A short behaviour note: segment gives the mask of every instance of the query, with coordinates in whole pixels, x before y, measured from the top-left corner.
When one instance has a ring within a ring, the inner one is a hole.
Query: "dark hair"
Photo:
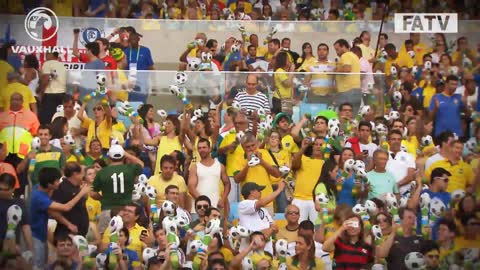
[[[377,222],[378,216],[382,215],[386,217],[387,221],[387,224],[391,225],[392,223],[392,216],[389,212],[385,211],[380,211],[382,212],[378,212],[375,216],[375,219],[373,220],[374,224],[375,224],[379,223]]]
[[[362,51],[360,48],[361,47],[355,46],[354,46],[349,50],[355,54],[360,56],[361,57],[363,56]]]
[[[129,241],[130,234],[128,228],[124,227],[123,226],[120,230],[121,233],[122,231],[124,235],[127,240],[126,241],[127,244]]]
[[[248,51],[252,48],[256,48],[255,49],[257,48],[253,45],[249,45],[247,48],[247,52]]]
[[[394,44],[390,43],[386,44],[384,48],[386,50],[384,51],[391,50],[396,50],[396,48]]]
[[[106,161],[104,159],[100,158],[97,159],[93,162],[98,164],[103,168],[105,168],[107,165]]]
[[[370,131],[372,130],[372,126],[370,122],[366,121],[360,121],[358,126],[358,130],[360,130],[362,126],[364,126],[368,127]]]
[[[68,124],[68,121],[66,117],[60,116],[54,119],[50,125],[50,132],[52,136],[52,139],[60,139],[64,137],[66,135],[64,131],[64,127]]]
[[[221,264],[219,265],[223,266],[226,270],[227,268],[225,261],[226,260],[220,259],[215,259],[213,260],[208,262],[208,265],[207,270],[209,270],[213,269],[213,266],[216,265]]]
[[[210,216],[213,211],[216,211],[220,213],[222,212],[217,208],[213,207],[210,207],[206,209],[205,212],[205,216]]]
[[[356,46],[357,45],[362,44],[362,40],[358,37],[356,37],[352,42],[352,46],[351,46],[352,48]]]
[[[458,203],[458,211],[456,211],[456,217],[459,219],[461,219],[467,216],[472,215],[475,213],[475,208],[472,213],[464,211],[464,201],[468,198],[472,199],[475,203],[475,196],[474,196],[470,194],[466,194]]]
[[[289,40],[287,41],[291,41],[291,39],[287,37],[286,37],[282,39],[281,42],[283,45],[283,42]]]
[[[275,59],[275,64],[274,71],[275,71],[279,68],[283,68],[287,65],[287,61],[288,57],[287,52],[283,51],[282,51],[278,53]]]
[[[360,38],[361,39],[364,34],[369,34],[369,32],[365,30],[363,31],[362,31],[358,38]]]
[[[414,44],[413,41],[414,40],[408,39],[406,40],[405,40],[404,44],[407,45],[413,45]]]
[[[338,18],[339,17],[339,13],[337,9],[330,9],[329,11],[329,15],[334,15]]]
[[[140,216],[141,214],[141,207],[136,203],[131,202],[127,204],[126,203],[125,207],[133,207],[135,208],[134,213],[136,216]]]
[[[206,143],[208,147],[211,147],[211,144],[209,140],[205,138],[199,138],[197,145],[201,143]]]
[[[344,47],[348,49],[350,48],[350,47],[349,43],[344,39],[339,39],[333,44],[336,45],[338,44],[340,47]]]
[[[30,54],[26,56],[25,55],[24,63],[26,64],[28,68],[33,68],[37,70],[39,69],[39,62],[37,58],[34,54]]]
[[[335,180],[330,179],[330,175],[328,174],[334,170],[337,165],[335,161],[331,159],[327,159],[329,160],[326,160],[322,167],[321,173],[314,188],[312,192],[313,196],[314,199],[316,195],[314,190],[316,190],[318,185],[322,183],[326,186],[327,194],[330,196],[337,196],[337,192]]]
[[[69,94],[65,94],[62,100],[62,103],[66,103],[71,102],[75,103],[75,100],[73,96]]]
[[[441,148],[443,143],[447,143],[449,142],[449,138],[453,138],[454,136],[453,132],[449,130],[448,130],[441,133],[437,136],[436,136],[434,140],[435,144],[440,146]]]
[[[449,75],[448,77],[447,75],[446,82],[453,81],[457,81],[459,80],[457,76],[455,75]]]
[[[129,145],[129,146],[125,148],[125,151],[133,152],[133,154],[135,157],[139,157],[140,156],[142,152],[138,146],[136,145]]]
[[[403,219],[404,217],[405,212],[409,212],[408,211],[416,215],[417,213],[415,209],[410,208],[406,207],[402,207],[401,209],[400,207],[398,213],[400,218]]]
[[[381,199],[377,198],[373,198],[369,200],[373,201],[376,204],[377,208],[377,209],[384,208],[385,206],[385,204]]]
[[[15,188],[14,187],[16,182],[16,178],[11,174],[7,173],[2,173],[0,176],[0,183],[7,185],[9,189]]]
[[[340,160],[341,164],[345,162],[345,160],[343,160],[341,156],[342,156],[344,152],[348,151],[352,152],[354,157],[355,157],[355,153],[353,149],[349,147],[345,147],[341,150],[340,155]],[[339,168],[342,169],[343,171],[343,168]]]
[[[110,43],[109,43],[108,39],[100,37],[96,39],[96,41],[100,41],[106,48],[106,51],[108,51],[110,47]]]
[[[406,81],[408,82],[404,82],[402,86],[403,86],[403,89],[407,91],[409,93],[411,93],[414,87],[413,83]]]
[[[306,252],[308,252],[308,257],[310,262],[315,261],[315,243],[313,239],[304,235],[298,233],[297,238],[300,237],[304,239],[307,246],[310,246],[310,249]],[[297,254],[293,256],[293,260],[299,260],[299,254]]]
[[[73,243],[72,238],[66,233],[59,233],[54,236],[54,246],[58,246],[56,245],[60,242],[69,242]]]
[[[160,166],[162,166],[165,162],[173,164],[174,166],[176,165],[176,161],[174,157],[170,155],[164,155],[163,157],[162,155],[160,162]]]
[[[388,34],[384,33],[381,33],[380,35],[379,33],[379,37],[383,37],[382,36],[387,40],[388,40]]]
[[[427,61],[424,59],[428,58],[432,58],[431,54],[430,53],[426,53],[428,54],[423,55],[422,60],[425,61]]]
[[[171,153],[175,153],[176,156],[174,158],[179,164],[177,173],[181,175],[182,173],[180,172],[183,172],[185,160],[186,160],[185,154],[179,150],[175,150]]]
[[[180,128],[180,124],[178,118],[172,115],[168,115],[166,118],[166,121],[171,121],[175,127],[175,134],[178,135],[179,135]]]
[[[52,132],[51,128],[49,124],[41,124],[38,129],[39,130],[43,129],[47,129],[49,132],[49,134],[52,134]]]
[[[303,230],[307,230],[314,231],[314,225],[312,221],[308,220],[303,220],[305,221],[300,222],[298,229],[298,230],[302,229]]]
[[[179,187],[175,185],[168,185],[165,189],[165,194],[169,193],[170,190],[175,189],[179,190]]]
[[[254,236],[257,235],[261,235],[265,241],[266,239],[266,238],[264,234],[262,233],[264,232],[259,231],[255,231],[251,233],[249,237],[249,242],[251,242],[252,241]]]
[[[420,248],[420,253],[424,254],[424,255],[433,250],[435,250],[439,251],[439,247],[438,244],[431,240],[426,240],[422,242]]]
[[[280,40],[276,38],[274,39],[272,39],[268,42],[271,43],[272,43],[276,45],[276,46],[280,46]]]
[[[80,164],[76,162],[67,162],[65,165],[64,169],[64,173],[65,177],[72,177],[74,173],[80,173],[82,172],[82,168]]]
[[[343,107],[348,106],[352,108],[353,110],[353,105],[349,102],[345,102],[341,104],[340,103],[339,110],[340,111],[344,110],[343,109]]]
[[[99,44],[96,42],[90,42],[86,44],[85,47],[88,50],[94,55],[97,56],[99,55]]]
[[[139,115],[143,121],[143,125],[148,131],[148,127],[147,114],[149,110],[154,108],[152,104],[144,104],[137,110]]]
[[[38,177],[40,186],[44,188],[48,188],[48,185],[53,183],[61,178],[61,174],[59,170],[57,168],[47,167],[43,167],[45,168],[41,168],[38,174]]]
[[[312,48],[311,44],[308,42],[306,42],[302,44],[302,50],[301,57],[302,61],[297,65],[300,66],[305,62],[306,55],[304,51],[307,47],[308,46],[310,46]]]
[[[395,134],[401,136],[399,137],[403,137],[402,133],[398,130],[396,129],[389,131],[388,135],[388,139],[390,139],[391,136]]]
[[[208,203],[211,207],[211,201],[209,197],[204,195],[201,195],[195,199],[195,205],[197,205],[197,203],[201,201],[205,201],[208,202]]]
[[[320,119],[324,120],[327,125],[328,125],[328,120],[329,122],[328,118],[327,118],[324,116],[317,116],[315,119],[314,123],[315,121],[315,123]]]
[[[218,40],[213,39],[209,39],[206,43],[206,44],[205,46],[210,49],[211,48],[213,48],[214,44],[219,42],[216,41]]]
[[[445,225],[448,229],[448,230],[452,232],[456,232],[456,225],[454,221],[450,219],[445,218],[441,218],[438,222],[437,224],[437,228],[439,228],[440,225]]]

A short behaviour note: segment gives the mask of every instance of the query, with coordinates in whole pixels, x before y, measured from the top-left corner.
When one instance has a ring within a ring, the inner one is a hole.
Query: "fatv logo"
[[[396,13],[394,18],[395,30],[396,33],[458,33],[458,15],[455,13],[441,13],[437,14],[429,13]]]
[[[59,25],[59,21],[55,13],[50,9],[43,7],[37,7],[39,8],[32,9],[27,15],[24,22],[24,26],[27,33],[31,38],[37,41],[45,41],[49,40],[55,36],[58,30]],[[44,28],[48,30],[53,27],[55,27],[55,31],[46,37],[42,37],[42,32]]]

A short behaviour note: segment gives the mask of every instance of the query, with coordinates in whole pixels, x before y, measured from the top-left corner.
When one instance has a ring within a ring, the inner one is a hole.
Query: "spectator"
[[[461,127],[461,113],[464,112],[468,115],[470,109],[465,107],[465,94],[463,97],[454,93],[457,88],[458,82],[458,78],[454,75],[449,75],[446,80],[446,86],[442,93],[435,94],[432,99],[429,107],[430,115],[434,120],[435,126],[434,128],[436,137],[443,131],[450,130],[460,137],[463,137],[463,130]]]
[[[11,175],[14,179],[14,189],[19,189],[20,187],[19,178],[18,180],[16,169],[10,164],[6,162],[4,162],[7,156],[7,148],[6,144],[2,143],[0,143],[0,175],[5,173]]]
[[[352,207],[356,204],[356,197],[354,193],[354,189],[358,188],[358,181],[355,181],[356,176],[353,171],[349,170],[345,170],[345,162],[350,159],[354,159],[354,153],[352,149],[345,147],[342,151],[340,155],[336,185],[335,189],[338,191],[337,197],[338,197],[337,202],[339,204],[346,204]],[[338,185],[341,185],[341,189],[338,190]]]
[[[313,54],[313,50],[311,44],[308,42],[306,42],[302,44],[302,54],[297,60],[295,64],[297,69],[295,70],[300,72],[304,71],[308,71],[309,67],[315,64],[316,59]]]
[[[61,233],[63,234],[56,235],[54,239],[53,246],[54,244],[55,250],[56,260],[45,269],[52,270],[57,269],[58,266],[65,267],[68,269],[76,269],[80,267],[79,262],[78,263],[79,258],[75,255],[76,249],[73,242],[71,237],[65,233]]]
[[[394,176],[389,172],[386,169],[387,162],[389,158],[388,152],[382,149],[377,149],[373,154],[373,162],[374,168],[367,173],[368,184],[369,183],[367,190],[369,190],[368,197],[369,199],[374,198],[382,198],[385,193],[399,194],[397,182]]]
[[[239,183],[242,188],[248,183],[256,183],[262,185],[264,188],[261,195],[265,196],[273,191],[273,189],[270,180],[271,177],[280,177],[281,174],[272,157],[265,149],[258,149],[259,143],[252,133],[247,132],[240,141],[245,154],[243,159],[238,160],[236,165],[238,169],[238,173],[233,176],[236,183]],[[274,213],[273,202],[266,206],[266,207],[272,216]],[[258,159],[257,165],[253,166],[249,164],[250,160]],[[277,189],[281,189],[279,193],[283,190],[279,185]]]
[[[314,74],[307,74],[304,81],[306,85],[310,87],[307,98],[309,103],[323,103],[330,104],[333,100],[331,96],[334,92],[334,79],[333,74],[327,74],[333,72],[335,68],[334,63],[328,60],[329,50],[328,45],[324,43],[320,43],[317,47],[317,60],[309,66],[305,71],[314,72]]]
[[[339,39],[334,43],[334,47],[337,54],[340,59],[336,63],[336,67],[335,72],[344,73],[351,73],[353,74],[339,75],[336,76],[336,82],[337,90],[336,103],[339,104],[346,102],[352,103],[355,111],[357,111],[360,105],[361,93],[360,86],[361,88],[360,79],[360,62],[358,57],[353,53],[349,51],[350,47],[347,41],[343,39]]]
[[[327,208],[329,212],[333,214],[335,208],[336,208],[338,193],[336,186],[337,177],[338,173],[338,167],[334,160],[327,160],[322,167],[321,173],[313,190],[313,198],[315,205],[315,210],[319,213],[315,223],[318,226],[324,223],[323,220],[327,217],[322,216],[325,214],[321,208]],[[328,203],[325,205],[320,205],[316,198],[319,194],[324,194],[328,199]]]
[[[299,58],[300,57],[299,54],[294,51],[291,50],[291,39],[289,38],[283,38],[281,42],[281,47],[283,51],[286,51],[289,56],[289,61],[290,59],[291,63],[295,64]]]
[[[345,147],[351,148],[355,151],[356,158],[361,160],[366,161],[371,158],[378,147],[374,142],[370,142],[370,137],[372,133],[372,126],[369,122],[365,121],[361,121],[358,126],[358,137],[353,137],[347,140]]]
[[[24,172],[28,165],[31,160],[35,160],[32,168],[28,168],[31,180],[33,185],[37,185],[39,180],[38,175],[40,170],[45,167],[55,168],[60,170],[64,167],[65,163],[65,157],[62,150],[49,143],[52,138],[50,126],[46,125],[41,125],[38,130],[38,137],[40,140],[40,145],[39,149],[32,149],[25,159],[24,158],[17,168],[17,172]]]
[[[443,218],[438,221],[437,232],[437,240],[436,242],[439,246],[440,257],[439,259],[442,264],[448,264],[448,260],[455,255],[453,251],[455,246],[454,239],[455,239],[456,227],[455,223],[451,220]]]
[[[13,67],[7,62],[7,52],[6,48],[2,48],[4,47],[0,48],[0,88],[3,89],[7,86],[8,82],[7,78],[7,74],[11,73],[15,71]]]
[[[267,97],[262,93],[257,90],[258,82],[258,77],[254,74],[248,74],[246,80],[246,91],[242,92],[238,92],[234,99],[234,102],[238,102],[240,108],[244,111],[249,115],[261,108],[265,110],[266,114],[270,114],[270,108]]]
[[[449,153],[445,159],[434,162],[425,173],[425,175],[428,179],[432,174],[434,169],[437,168],[443,168],[447,170],[451,175],[448,184],[447,188],[447,192],[452,192],[458,189],[464,190],[468,192],[471,191],[474,180],[474,173],[472,167],[467,164],[462,158],[463,144],[461,141],[452,141],[449,146]]]
[[[144,36],[138,33],[133,28],[133,32],[129,36],[129,42],[130,46],[124,50],[125,55],[128,56],[127,61],[127,65],[129,72],[129,76],[136,84],[134,88],[135,91],[139,91],[145,96],[137,97],[134,95],[130,94],[129,100],[136,100],[144,102],[146,98],[146,92],[148,88],[148,73],[143,72],[137,73],[137,71],[154,70],[154,63],[151,54],[150,49],[144,46],[139,45],[140,38]]]
[[[334,235],[329,238],[324,242],[323,251],[328,252],[334,252],[334,258],[336,265],[336,269],[345,269],[356,268],[360,269],[365,267],[369,264],[373,262],[373,249],[371,245],[367,244],[364,240],[364,225],[362,220],[359,216],[351,215],[343,222],[340,228],[336,231]]]
[[[291,204],[286,207],[285,212],[285,218],[287,222],[287,224],[283,227],[279,228],[279,231],[277,235],[277,239],[286,239],[289,244],[289,246],[294,243],[297,237],[299,228],[299,211],[300,211],[298,207],[292,204]]]
[[[49,194],[58,188],[61,175],[59,170],[55,168],[46,167],[39,170],[39,179],[40,185],[32,191],[30,202],[31,224],[33,240],[33,265],[39,269],[43,269],[46,265],[47,261],[48,248],[47,243],[47,228],[48,212],[54,211],[63,212],[69,212],[80,200],[84,196],[90,191],[91,187],[90,185],[85,185],[73,199],[64,204],[52,201]]]
[[[24,110],[22,106],[23,102],[23,98],[21,94],[17,93],[11,94],[9,111],[0,112],[0,143],[7,144],[7,155],[5,162],[12,164],[16,168],[27,155],[30,150],[30,145],[32,140],[32,136],[36,135],[40,124],[35,114],[29,110]],[[17,172],[24,172],[22,171],[17,168]],[[13,136],[14,133],[17,136]]]
[[[439,246],[434,242],[430,240],[426,240],[422,245],[420,251],[424,256],[426,269],[430,270],[434,269],[438,269],[440,265],[440,255]]]
[[[7,217],[7,211],[11,205],[17,205],[21,208],[22,212],[18,225],[15,232],[15,238],[10,240],[16,242],[21,231],[24,240],[26,245],[26,249],[24,249],[22,253],[32,253],[32,234],[30,226],[30,222],[27,209],[24,200],[17,198],[13,198],[13,193],[16,179],[12,175],[8,173],[0,173],[0,213],[3,217]],[[0,249],[4,252],[8,252],[4,248],[9,245],[3,243],[8,240],[6,237],[7,227],[7,222],[0,222]]]
[[[201,195],[205,195],[213,201],[212,207],[224,208],[226,205],[226,199],[230,191],[230,182],[226,173],[224,165],[217,160],[211,157],[211,149],[210,142],[206,139],[202,138],[198,140],[197,147],[198,152],[201,158],[201,160],[192,165],[190,169],[188,185],[189,191],[194,200]],[[220,194],[220,180],[223,185],[223,195]]]
[[[110,44],[108,40],[104,38],[97,38],[94,43],[98,44],[98,53],[96,46],[93,45],[93,43],[86,44],[87,54],[80,53],[78,49],[78,40],[79,32],[74,32],[73,50],[73,54],[83,62],[89,64],[85,66],[85,69],[94,69],[117,70],[117,64],[113,57],[106,53],[109,52]],[[96,60],[100,60],[103,62],[103,66],[100,68],[99,62]],[[95,61],[95,63],[90,64],[88,63]]]
[[[454,251],[458,252],[459,251],[466,248],[475,248],[478,244],[479,239],[478,232],[480,228],[480,222],[479,218],[474,215],[469,215],[462,218],[461,223],[464,228],[464,231],[463,235],[457,235],[454,241],[455,245]]]
[[[286,262],[288,269],[299,269],[310,268],[322,270],[326,269],[323,261],[319,258],[315,257],[315,253],[316,248],[314,240],[310,237],[299,234],[297,237],[295,248],[295,255],[287,258]]]
[[[111,210],[116,207],[121,207],[127,205],[132,199],[132,193],[135,180],[138,175],[140,175],[143,165],[144,165],[142,161],[125,151],[121,145],[113,145],[110,149],[108,153],[110,164],[98,172],[93,183],[93,192],[90,194],[92,198],[101,202],[102,210],[99,220],[98,226],[100,233],[104,232],[110,220]],[[126,159],[132,160],[133,164],[125,164]]]
[[[380,258],[386,258],[387,263],[387,267],[392,268],[406,270],[408,269],[404,263],[404,259],[407,254],[411,252],[420,252],[420,248],[424,241],[421,237],[416,235],[414,230],[416,221],[416,215],[414,210],[407,208],[401,208],[399,211],[399,215],[401,219],[400,225],[394,225],[394,231],[401,230],[403,234],[392,233],[386,238],[384,242],[377,247],[377,256]]]
[[[272,112],[275,113],[283,112],[291,115],[293,112],[293,84],[294,74],[286,72],[295,72],[295,67],[294,63],[290,61],[290,57],[288,57],[288,52],[282,51],[276,55],[275,62],[274,72],[275,89],[274,94],[272,100]]]
[[[436,136],[436,143],[439,148],[438,152],[427,159],[425,165],[425,171],[426,171],[430,168],[432,164],[436,162],[447,158],[449,154],[449,147],[450,143],[454,140],[454,134],[450,131],[445,131]]]
[[[369,84],[374,84],[373,71],[371,65],[367,59],[362,55],[363,51],[359,47],[355,46],[350,49],[359,59],[360,63],[360,72],[364,74],[361,75],[361,86],[362,90],[363,104],[367,104],[369,100],[369,99],[366,98],[370,96],[369,95],[373,94],[369,89]]]
[[[39,85],[40,76],[39,71],[39,62],[35,55],[31,54],[26,56],[25,56],[23,69],[24,67],[24,72],[22,76],[24,83],[27,84],[31,91],[34,97],[38,96],[36,91]]]
[[[67,74],[67,70],[64,65],[64,64],[59,61],[59,56],[57,52],[46,54],[46,61],[43,65],[41,72],[40,86],[37,92],[40,101],[39,119],[42,124],[50,123],[53,115],[56,114],[57,106],[61,104],[66,91]]]
[[[194,208],[195,206],[195,214],[192,215],[192,222],[190,223],[190,227],[195,231],[199,231],[203,229],[205,225],[205,218],[204,220],[206,210],[210,208],[211,208],[211,203],[210,199],[206,196],[204,195],[200,195],[199,197],[195,199]]]
[[[109,7],[108,6],[108,2],[104,0],[89,0],[88,3],[88,8],[84,13],[85,16],[90,17],[96,17],[101,18],[106,16]]]
[[[87,234],[89,222],[86,204],[86,198],[81,198],[79,202],[67,213],[60,214],[53,216],[58,222],[55,232],[55,235],[66,234],[72,234],[86,236]],[[64,173],[65,177],[56,190],[52,193],[52,200],[61,203],[66,203],[74,198],[77,193],[81,191],[80,185],[82,184],[83,174],[82,168],[78,163],[70,162],[65,165]]]
[[[324,141],[324,137],[317,137],[313,140],[310,138],[305,138],[302,142],[300,151],[294,154],[292,162],[292,170],[296,170],[296,181],[292,204],[296,205],[300,210],[300,214],[299,221],[309,220],[313,222],[316,220],[318,215],[314,203],[313,192],[315,185],[312,179],[319,179],[321,173],[321,169],[324,164],[322,148]],[[305,152],[311,146],[311,156],[307,156]]]
[[[363,55],[363,58],[367,60],[367,61],[371,63],[375,61],[375,51],[370,46],[371,38],[371,34],[367,31],[362,31],[359,37],[361,40],[361,44],[357,45],[361,50],[361,55]]]
[[[79,139],[81,131],[81,122],[78,116],[78,110],[75,108],[77,104],[72,95],[66,94],[62,100],[63,110],[55,113],[52,118],[52,121],[59,117],[64,117],[67,119],[69,128],[68,132],[76,139],[77,145],[80,146],[80,142]]]
[[[7,74],[8,85],[3,90],[0,95],[0,110],[5,111],[10,108],[10,104],[11,96],[15,93],[20,93],[23,97],[23,108],[27,110],[31,110],[33,113],[37,114],[37,106],[35,98],[32,94],[30,90],[26,85],[21,82],[20,74],[15,72]]]
[[[176,206],[176,212],[177,216],[183,217],[190,222],[192,219],[190,213],[190,209],[187,210],[179,206],[179,201],[180,195],[179,188],[174,185],[170,185],[165,188],[164,194],[165,192],[165,200],[167,200],[173,202]]]
[[[404,194],[408,190],[410,182],[414,180],[415,176],[415,169],[416,169],[414,156],[406,152],[401,151],[401,147],[402,135],[398,130],[393,130],[388,134],[389,152],[389,158],[386,166],[386,170],[396,179],[400,194]]]
[[[385,45],[385,51],[387,55],[387,59],[385,65],[385,74],[388,76],[392,76],[391,71],[391,67],[393,66],[397,69],[398,75],[400,72],[401,68],[406,67],[410,69],[413,67],[414,63],[411,57],[407,53],[397,52],[396,50],[396,46],[391,43],[389,43]],[[396,78],[392,78],[390,79],[394,79]]]
[[[187,199],[186,194],[188,190],[187,186],[183,177],[175,172],[175,160],[172,156],[164,155],[160,160],[161,174],[155,174],[149,178],[147,183],[155,188],[157,192],[157,195],[155,199],[157,206],[161,206],[165,199],[165,188],[170,185],[174,185],[178,187],[180,193],[178,205],[183,208],[187,208]]]
[[[430,50],[426,44],[420,41],[422,36],[418,33],[410,33],[410,38],[409,38],[413,43],[413,50],[415,53],[414,58],[413,56],[414,61],[414,65],[419,66],[423,64],[424,62],[423,58],[429,51]],[[400,53],[406,53],[408,52],[405,47],[406,46],[402,46],[400,49]]]

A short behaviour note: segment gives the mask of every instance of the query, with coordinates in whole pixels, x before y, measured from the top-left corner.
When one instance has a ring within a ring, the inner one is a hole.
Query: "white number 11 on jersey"
[[[113,193],[118,193],[118,188],[117,181],[121,182],[120,183],[120,193],[124,194],[124,175],[122,171],[120,174],[114,173],[111,177],[113,181]]]

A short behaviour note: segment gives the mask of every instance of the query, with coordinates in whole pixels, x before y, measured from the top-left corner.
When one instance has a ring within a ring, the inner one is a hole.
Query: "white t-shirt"
[[[361,59],[360,57],[360,69],[361,73],[365,73],[366,74],[361,74],[361,83],[362,93],[369,93],[368,87],[368,83],[374,83],[373,72],[372,67],[368,60],[366,58],[362,57]]]
[[[401,151],[396,154],[394,159],[392,156],[393,152],[389,151],[389,159],[386,166],[386,170],[392,174],[397,182],[397,183],[405,177],[408,173],[408,168],[416,168],[415,162],[415,158],[410,154],[406,152]],[[405,185],[398,188],[401,195],[402,194],[407,191],[410,186],[409,185]]]
[[[476,108],[477,99],[478,95],[478,87],[479,86],[475,87],[475,91],[473,95],[467,97],[467,104],[473,108]],[[465,86],[463,85],[461,86],[460,86],[456,89],[455,94],[459,94],[463,97],[465,90]]]
[[[239,224],[244,227],[248,229],[252,232],[259,231],[269,228],[274,221],[270,215],[267,209],[263,208],[263,207],[257,210],[255,207],[257,200],[243,200],[238,204]],[[265,246],[265,250],[273,254],[273,247],[272,242],[270,239]],[[248,242],[245,246],[242,241],[242,244],[239,251],[241,251],[248,246]]]
[[[322,262],[323,260],[325,266],[325,270],[331,270],[332,268],[332,261],[330,257],[329,253],[323,251],[323,244],[315,241],[315,257],[318,258],[322,259]],[[288,248],[287,253],[288,251],[288,256],[295,256],[296,252],[295,251],[296,242],[291,242],[289,243],[288,244]]]
[[[425,167],[425,171],[428,170],[431,165],[437,161],[439,161],[445,159],[445,157],[443,157],[440,153],[436,153],[438,154],[433,155],[426,160]]]
[[[56,60],[49,60],[44,63],[42,69],[42,73],[45,74],[50,74],[54,72],[55,71],[57,75],[58,76],[54,79],[50,80],[48,85],[45,91],[45,93],[50,94],[65,93],[66,89],[67,75],[67,71],[63,63],[60,62]]]

